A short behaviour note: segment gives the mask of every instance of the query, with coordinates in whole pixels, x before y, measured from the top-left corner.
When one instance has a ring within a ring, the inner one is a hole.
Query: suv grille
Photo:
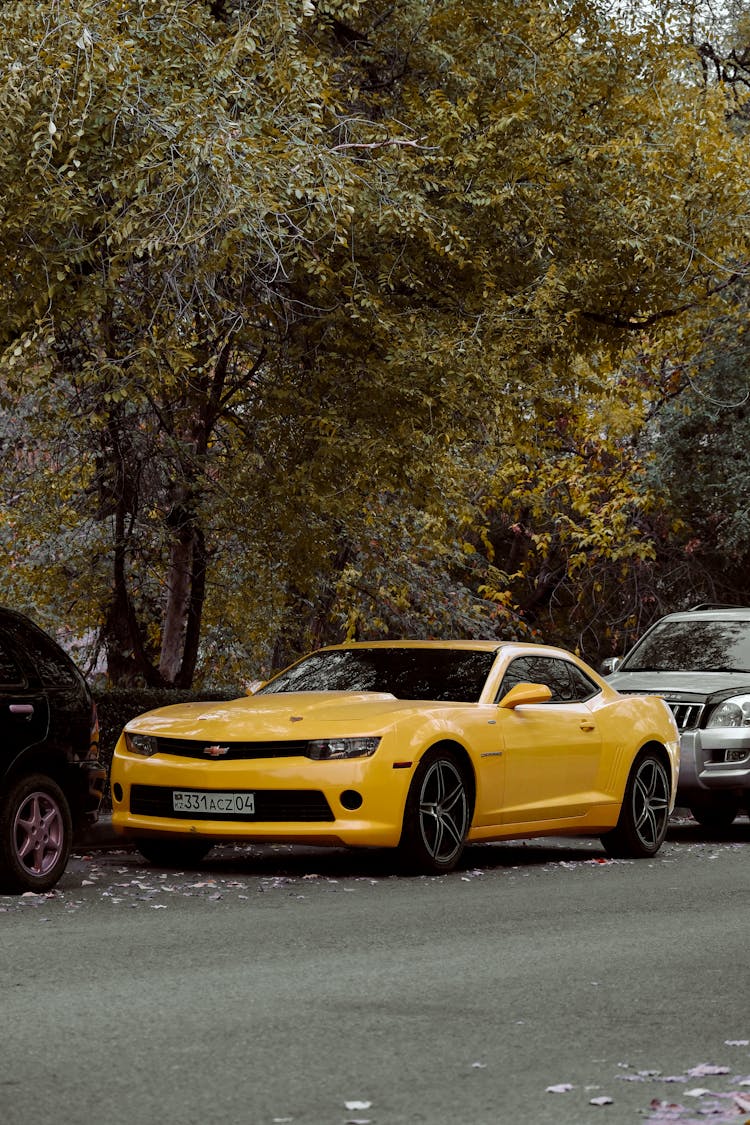
[[[703,711],[703,704],[697,703],[687,703],[667,701],[679,730],[682,731],[697,728]]]
[[[132,786],[130,796],[130,811],[134,814],[165,817],[174,819],[242,821],[247,822],[332,822],[335,818],[324,794],[318,791],[268,790],[254,790],[255,800],[255,811],[254,815],[222,813],[219,817],[214,813],[204,813],[195,811],[177,812],[173,810],[172,788],[168,787],[137,784]]]

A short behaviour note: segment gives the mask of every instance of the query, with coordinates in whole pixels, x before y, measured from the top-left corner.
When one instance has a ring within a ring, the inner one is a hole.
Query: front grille
[[[247,742],[214,741],[157,737],[157,752],[161,755],[171,755],[209,760],[215,757],[220,761],[276,758],[287,757],[306,757],[308,742],[304,740],[267,742],[269,741]],[[211,747],[226,748],[226,752],[214,755],[205,753]]]
[[[220,817],[215,814],[192,811],[176,812],[172,806],[172,788],[138,784],[131,787],[130,796],[130,810],[133,814],[192,820],[216,820],[244,822],[332,822],[335,817],[323,793],[318,791],[298,790],[251,790],[255,798],[255,810],[254,815],[222,813]]]
[[[703,704],[697,703],[684,703],[667,701],[672,712],[677,726],[680,731],[694,729],[698,727],[703,710]]]

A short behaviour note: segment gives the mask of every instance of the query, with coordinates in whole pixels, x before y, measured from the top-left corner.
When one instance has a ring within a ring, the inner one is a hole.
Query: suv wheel
[[[739,812],[739,802],[735,800],[721,800],[717,799],[708,804],[690,806],[691,815],[701,825],[710,830],[719,831],[729,829]]]
[[[72,843],[72,822],[69,804],[60,786],[50,777],[40,774],[19,778],[0,799],[0,884],[5,890],[43,892],[51,888],[59,879],[66,867]]]

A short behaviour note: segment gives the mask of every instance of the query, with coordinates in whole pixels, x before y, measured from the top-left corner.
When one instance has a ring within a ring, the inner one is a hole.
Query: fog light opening
[[[361,794],[353,790],[344,790],[340,796],[340,802],[343,807],[351,812],[357,810],[363,805],[363,799]]]
[[[122,801],[123,797],[123,791],[122,787],[119,783],[115,783],[112,788],[112,794],[115,800],[118,802]]]

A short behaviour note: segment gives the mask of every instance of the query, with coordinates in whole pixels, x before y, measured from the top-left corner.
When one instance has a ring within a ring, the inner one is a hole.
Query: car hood
[[[319,692],[259,695],[220,703],[190,703],[173,705],[145,713],[126,724],[129,731],[176,738],[217,739],[224,741],[252,741],[262,739],[301,739],[323,737],[333,729],[335,733],[344,733],[341,727],[358,734],[385,728],[399,712],[434,709],[442,704],[399,700],[387,693]]]
[[[750,691],[750,675],[743,672],[679,672],[617,671],[604,679],[618,691],[628,693],[638,693],[659,694],[668,700],[704,701],[720,693],[730,694],[742,690]]]

